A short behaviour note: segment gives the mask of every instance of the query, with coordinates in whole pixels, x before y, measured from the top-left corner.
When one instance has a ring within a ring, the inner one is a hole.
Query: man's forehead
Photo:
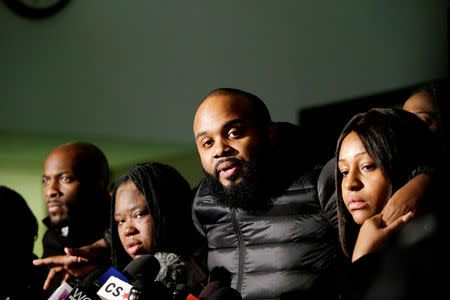
[[[44,172],[46,173],[57,172],[61,172],[61,170],[72,171],[73,167],[74,167],[75,161],[72,155],[67,155],[67,153],[59,152],[55,152],[50,155],[47,159],[44,166]]]
[[[196,122],[204,121],[208,121],[212,122],[216,119],[228,118],[232,119],[236,118],[244,120],[248,120],[252,118],[254,114],[253,113],[251,103],[246,99],[242,97],[238,97],[230,95],[213,95],[204,100],[197,111],[194,121],[194,126]]]
[[[71,147],[64,146],[56,148],[54,151],[53,150],[47,158],[44,167],[46,169],[52,168],[57,168],[64,169],[72,171],[80,163],[82,155],[77,147]]]
[[[247,107],[251,106],[251,102],[245,97],[239,95],[223,94],[213,94],[215,95],[211,95],[204,99],[200,106],[211,106],[224,109],[236,109],[236,107]]]

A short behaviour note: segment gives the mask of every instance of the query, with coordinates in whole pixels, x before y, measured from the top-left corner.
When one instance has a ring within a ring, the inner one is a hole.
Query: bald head
[[[250,114],[247,116],[253,118],[263,124],[267,124],[271,122],[270,114],[267,107],[261,99],[257,96],[248,92],[237,89],[229,88],[220,88],[212,90],[203,100],[202,103],[211,98],[216,99],[231,98],[236,100],[244,103],[248,106]],[[226,96],[224,97],[217,97],[219,96]]]
[[[268,147],[268,143],[273,136],[274,130],[273,124],[270,120],[270,116],[265,105],[258,97],[243,91],[232,89],[217,89],[208,94],[199,106],[194,119],[193,130],[198,150],[204,170],[209,174],[217,177],[221,184],[228,186],[241,182],[247,170],[243,166]]]
[[[200,129],[201,125],[206,125],[217,123],[221,119],[228,118],[228,122],[233,121],[231,115],[237,116],[239,120],[248,124],[254,127],[258,127],[261,129],[265,129],[270,125],[271,121],[270,114],[266,106],[260,98],[247,92],[236,89],[226,88],[220,88],[212,91],[203,99],[198,108],[194,120],[194,134],[195,140],[205,132]]]
[[[60,145],[48,155],[44,165],[44,172],[42,178],[44,186],[44,194],[50,219],[55,224],[62,222],[75,211],[79,210],[88,205],[92,207],[96,205],[95,201],[100,201],[99,196],[107,192],[107,186],[109,179],[109,168],[106,158],[100,149],[89,143],[79,142]]]
[[[70,142],[72,143],[62,144],[52,151],[50,155],[55,152],[62,153],[69,159],[73,160],[74,164],[74,172],[79,176],[82,181],[86,180],[97,182],[101,182],[106,187],[109,180],[109,168],[107,160],[103,152],[93,144],[85,142]]]

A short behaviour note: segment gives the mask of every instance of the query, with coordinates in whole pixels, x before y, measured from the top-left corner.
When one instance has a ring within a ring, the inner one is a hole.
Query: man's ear
[[[272,121],[269,124],[268,128],[268,132],[269,142],[270,146],[274,146],[275,144],[275,139],[277,131],[277,123],[276,123]]]

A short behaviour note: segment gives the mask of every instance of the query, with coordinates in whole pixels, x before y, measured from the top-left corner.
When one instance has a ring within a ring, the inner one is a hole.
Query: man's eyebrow
[[[233,119],[231,120],[226,122],[223,126],[224,127],[231,127],[231,126],[236,124],[239,123],[246,123],[246,121],[242,119]]]
[[[69,171],[63,171],[56,174],[57,178],[58,177],[68,173],[72,173]],[[48,175],[44,174],[43,173],[42,177],[50,177]]]
[[[206,131],[200,131],[202,132],[198,132],[195,137],[196,140],[200,137],[206,134],[208,132]]]
[[[236,124],[241,123],[246,123],[246,121],[242,119],[234,119],[230,120],[225,123],[224,123],[222,127],[225,128],[230,127]],[[201,131],[197,133],[195,137],[196,140],[200,137],[208,133],[206,132],[208,131]]]

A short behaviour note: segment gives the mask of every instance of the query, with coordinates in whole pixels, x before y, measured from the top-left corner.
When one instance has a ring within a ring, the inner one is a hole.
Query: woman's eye
[[[124,221],[121,219],[117,219],[115,220],[117,224],[122,224]]]
[[[368,165],[364,165],[363,168],[363,169],[368,170],[372,170],[376,168],[376,165],[374,164],[366,164]]]
[[[343,176],[346,176],[348,174],[348,170],[342,170],[340,171]]]
[[[146,215],[147,215],[147,211],[140,211],[136,213],[135,216],[137,218],[141,218]]]

